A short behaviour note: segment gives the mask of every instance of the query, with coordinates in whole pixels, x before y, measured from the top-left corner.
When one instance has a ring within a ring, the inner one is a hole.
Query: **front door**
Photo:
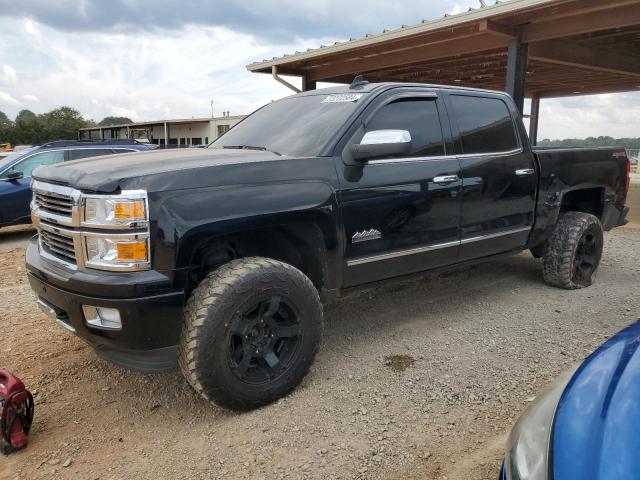
[[[501,95],[466,93],[450,94],[448,103],[454,130],[457,129],[459,138],[458,147],[463,182],[462,187],[461,238],[460,261],[504,252],[524,246],[534,221],[536,185],[536,168],[533,155],[525,145],[526,139],[520,140],[515,120],[517,113],[509,110],[508,106]]]
[[[350,165],[341,162],[341,190],[338,195],[342,213],[346,248],[345,257],[344,285],[349,286],[424,270],[456,261],[459,247],[459,225],[461,174],[457,158],[446,153],[445,138],[449,138],[449,128],[443,105],[434,95],[421,95],[417,91],[414,96],[405,91],[403,95],[390,95],[370,106],[363,117],[368,118],[348,142],[358,143],[366,132],[381,130],[407,130],[411,136],[411,150],[404,155],[371,160],[361,164]],[[373,110],[372,117],[366,115]]]

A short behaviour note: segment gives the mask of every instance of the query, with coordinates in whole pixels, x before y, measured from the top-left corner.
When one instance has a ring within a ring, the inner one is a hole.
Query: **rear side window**
[[[366,131],[383,130],[389,129],[409,131],[412,139],[412,150],[405,157],[436,156],[444,154],[443,136],[435,100],[420,98],[407,98],[394,101],[381,108],[367,125]]]
[[[452,95],[451,100],[458,126],[460,131],[463,153],[468,154],[504,152],[515,150],[519,147],[513,121],[511,117],[505,102],[499,99],[457,95]]]
[[[109,155],[113,153],[112,149],[79,149],[75,150],[69,150],[69,160],[75,160],[85,158],[98,156],[103,155]]]

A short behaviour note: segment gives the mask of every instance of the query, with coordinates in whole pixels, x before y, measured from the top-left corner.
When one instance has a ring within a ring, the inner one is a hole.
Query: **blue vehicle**
[[[131,152],[152,150],[157,147],[138,143],[132,140],[108,140],[92,142],[72,141],[56,141],[11,154],[0,159],[0,227],[30,223],[30,207],[31,196],[30,185],[32,171],[39,166],[97,156]]]
[[[565,373],[537,397],[516,423],[509,437],[506,456],[500,476],[501,480],[620,480],[640,478],[640,351],[640,320],[611,338],[586,359],[576,370]]]

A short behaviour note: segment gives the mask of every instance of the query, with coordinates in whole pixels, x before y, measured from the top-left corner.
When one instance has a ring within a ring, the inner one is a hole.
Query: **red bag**
[[[26,390],[25,386],[22,381],[7,371],[0,370],[0,451],[6,455],[16,450],[23,448],[27,445],[27,439],[32,423],[34,412],[34,405],[33,398],[30,392]]]

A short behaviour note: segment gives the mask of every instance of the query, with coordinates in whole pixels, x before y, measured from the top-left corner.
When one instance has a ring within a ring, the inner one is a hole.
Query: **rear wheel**
[[[270,403],[288,393],[299,384],[311,365],[319,346],[322,329],[322,308],[317,291],[309,279],[301,272],[290,265],[266,258],[251,257],[230,262],[207,276],[193,293],[187,303],[179,357],[179,365],[185,377],[194,389],[210,400],[229,409],[246,410]]]
[[[546,282],[551,285],[567,289],[583,288],[592,284],[594,274],[598,267],[601,258],[603,246],[603,231],[599,219],[591,214],[580,212],[565,212],[559,219],[554,231],[545,248],[543,267],[543,275]]]

